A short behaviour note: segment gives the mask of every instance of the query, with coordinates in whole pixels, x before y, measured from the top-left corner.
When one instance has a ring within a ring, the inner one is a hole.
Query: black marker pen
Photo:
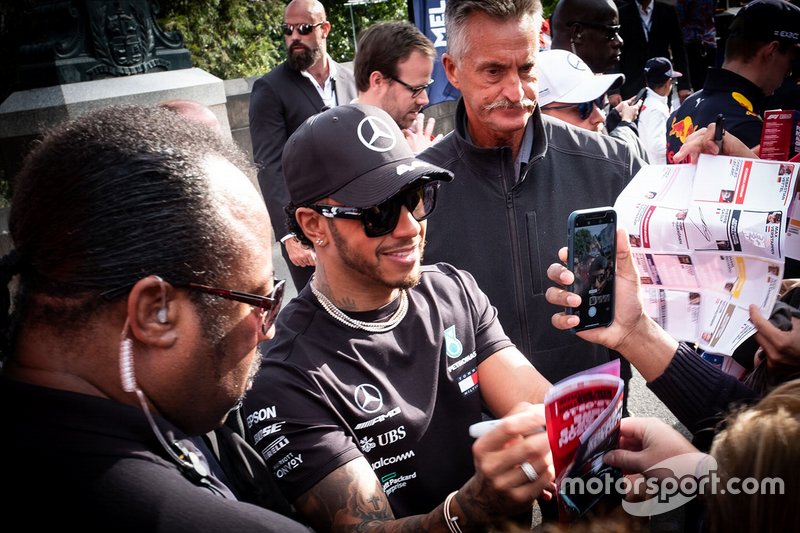
[[[719,150],[719,154],[722,154],[722,150],[724,131],[724,125],[725,119],[723,114],[718,114],[715,123],[715,133],[714,140]]]

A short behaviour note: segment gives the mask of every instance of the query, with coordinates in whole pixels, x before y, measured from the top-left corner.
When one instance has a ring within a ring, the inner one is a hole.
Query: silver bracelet
[[[445,521],[448,528],[451,533],[463,533],[458,524],[459,516],[452,516],[450,513],[450,504],[453,498],[454,498],[458,491],[452,491],[447,497],[444,503],[443,509]]]

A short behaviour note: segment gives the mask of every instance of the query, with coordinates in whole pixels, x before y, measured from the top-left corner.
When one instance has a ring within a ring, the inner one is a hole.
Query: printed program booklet
[[[797,185],[800,164],[796,163],[718,156],[700,155],[697,164],[644,166],[618,197],[614,206],[618,214],[618,225],[628,231],[633,255],[644,291],[646,312],[676,339],[694,343],[704,351],[730,356],[742,342],[756,331],[749,319],[749,304],[755,304],[767,318],[778,296],[786,257],[800,258],[800,207]]]
[[[620,498],[611,489],[622,472],[603,463],[603,454],[618,447],[623,403],[624,383],[620,376],[620,360],[614,361],[580,372],[554,384],[544,398],[547,431],[554,463],[560,521],[569,522],[579,518],[604,498]]]

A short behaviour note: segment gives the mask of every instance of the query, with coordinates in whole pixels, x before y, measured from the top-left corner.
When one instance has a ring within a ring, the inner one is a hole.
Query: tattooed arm
[[[497,523],[530,507],[533,499],[541,495],[549,499],[554,474],[546,433],[524,436],[531,428],[545,424],[541,407],[522,403],[494,429],[474,442],[473,449],[476,473],[460,488],[450,504],[450,514],[458,518],[458,524],[462,531],[485,531],[489,525]],[[443,502],[426,514],[396,519],[380,483],[366,459],[360,456],[335,470],[293,503],[306,523],[318,532],[333,531],[449,532],[444,519]],[[518,464],[528,461],[540,476],[535,482],[530,482],[520,468]]]

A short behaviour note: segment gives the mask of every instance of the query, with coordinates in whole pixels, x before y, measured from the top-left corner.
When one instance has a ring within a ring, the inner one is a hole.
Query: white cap
[[[572,103],[589,102],[601,96],[611,88],[623,84],[625,77],[620,73],[595,75],[585,63],[576,55],[560,48],[539,52],[536,67],[538,78],[538,102],[541,107],[553,102]]]

